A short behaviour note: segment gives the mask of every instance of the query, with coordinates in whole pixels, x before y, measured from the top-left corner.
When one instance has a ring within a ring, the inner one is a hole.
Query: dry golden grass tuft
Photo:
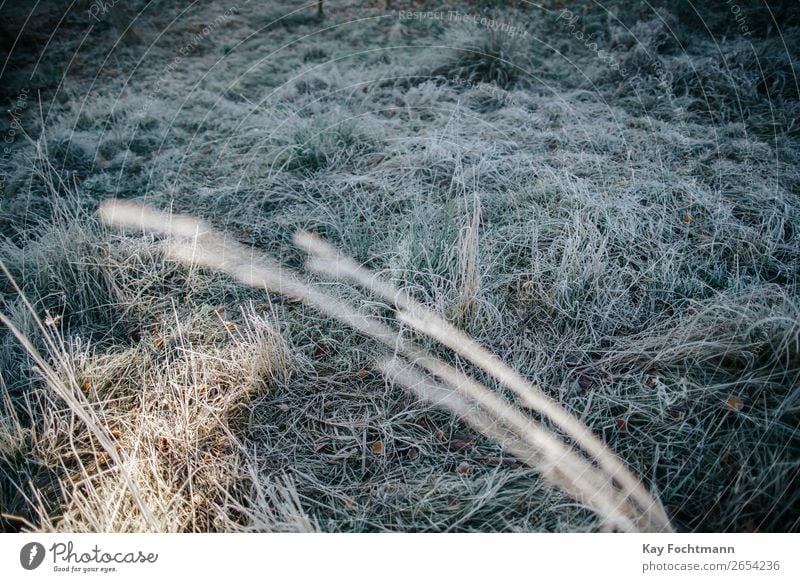
[[[318,528],[302,514],[290,482],[266,483],[253,476],[237,434],[246,418],[249,404],[289,373],[285,344],[268,316],[251,305],[243,307],[235,323],[224,320],[211,306],[190,315],[152,325],[144,337],[127,350],[97,355],[88,347],[76,342],[68,344],[51,329],[46,329],[50,356],[57,363],[52,369],[14,324],[0,313],[3,321],[24,344],[45,379],[47,390],[34,395],[44,402],[44,430],[33,431],[2,443],[4,454],[31,452],[60,477],[40,489],[38,525],[28,524],[28,529],[49,532],[159,532],[232,531],[248,529],[312,531]],[[47,497],[60,500],[57,512],[46,509]],[[12,430],[2,431],[9,438]]]

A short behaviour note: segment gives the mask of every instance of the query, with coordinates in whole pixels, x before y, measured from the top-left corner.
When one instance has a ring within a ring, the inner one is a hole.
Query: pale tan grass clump
[[[90,346],[65,342],[51,330],[45,329],[56,364],[51,368],[22,334],[3,315],[3,321],[18,336],[35,360],[51,391],[39,395],[48,402],[43,408],[50,415],[36,434],[17,435],[10,429],[1,431],[3,454],[31,450],[58,475],[57,483],[41,488],[37,525],[27,524],[30,530],[64,532],[142,532],[233,531],[246,528],[273,531],[315,531],[317,526],[298,512],[291,483],[251,482],[248,458],[237,435],[244,423],[250,403],[289,373],[285,344],[268,316],[248,304],[237,314],[223,314],[207,305],[189,316],[174,312],[174,318],[152,325],[143,339],[125,350],[97,355]],[[56,498],[59,508],[47,510],[47,498]],[[68,404],[67,410],[56,400],[60,398]]]
[[[226,272],[244,283],[297,299],[381,342],[387,348],[387,358],[376,364],[389,378],[405,386],[425,400],[451,410],[473,427],[540,471],[545,479],[596,511],[603,519],[606,527],[627,531],[671,531],[671,525],[658,500],[652,497],[625,465],[576,418],[468,336],[403,292],[360,266],[314,235],[298,232],[295,242],[312,255],[308,268],[320,273],[357,284],[395,307],[399,321],[435,339],[487,372],[516,393],[523,405],[553,422],[573,440],[585,456],[534,419],[487,387],[402,337],[397,330],[362,314],[355,308],[306,283],[268,257],[255,256],[252,250],[209,228],[205,223],[185,217],[175,218],[132,203],[107,202],[100,208],[100,215],[107,223],[170,236],[164,243],[168,255],[187,264],[204,266]],[[412,366],[417,364],[432,376],[422,374]]]
[[[89,386],[87,398],[109,411],[103,420],[120,448],[130,451],[133,477],[153,515],[157,531],[221,531],[232,518],[227,508],[240,491],[240,447],[235,428],[242,410],[253,398],[265,392],[272,377],[285,373],[285,352],[280,338],[267,321],[251,312],[240,327],[215,317],[216,313],[209,309],[182,321],[164,323],[154,339],[158,348],[144,342],[125,352],[92,358],[82,363],[80,374],[84,386]],[[90,479],[85,496],[76,495],[61,524],[65,531],[74,531],[87,523],[89,516],[103,515],[100,508],[124,502],[126,497],[118,482],[99,466],[96,475],[85,475],[78,483]],[[144,524],[130,517],[137,515],[133,507],[118,513],[127,517],[127,523],[119,524],[111,515],[107,523],[91,524],[90,531],[142,531]]]
[[[472,319],[477,314],[477,299],[481,284],[479,256],[479,244],[481,209],[480,199],[476,196],[474,200],[472,215],[468,221],[462,228],[459,234],[458,249],[458,288],[459,296],[454,315],[457,321],[466,321]]]

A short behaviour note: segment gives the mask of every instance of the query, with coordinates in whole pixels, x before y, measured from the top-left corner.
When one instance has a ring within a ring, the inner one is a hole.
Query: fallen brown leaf
[[[591,389],[595,385],[595,380],[590,376],[584,374],[578,375],[578,386],[584,393]]]
[[[328,343],[324,341],[319,341],[315,343],[314,351],[314,355],[318,357],[324,356],[332,352],[332,348]]]
[[[744,401],[737,396],[731,395],[726,399],[725,403],[725,407],[729,410],[735,412],[741,411],[744,406]]]
[[[449,450],[454,451],[459,451],[471,448],[474,443],[473,439],[469,438],[456,438],[449,441],[447,445]]]

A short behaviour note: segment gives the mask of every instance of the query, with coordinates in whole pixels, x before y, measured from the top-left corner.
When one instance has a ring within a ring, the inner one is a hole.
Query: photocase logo
[[[40,566],[45,557],[45,549],[42,544],[35,542],[31,542],[24,545],[20,552],[20,562],[23,568],[27,570],[33,570]]]

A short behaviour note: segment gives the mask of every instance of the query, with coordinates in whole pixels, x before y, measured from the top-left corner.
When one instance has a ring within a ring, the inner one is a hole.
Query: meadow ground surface
[[[418,401],[373,369],[381,346],[305,306],[240,285],[228,276],[171,262],[154,237],[107,227],[94,212],[106,198],[130,199],[198,217],[300,271],[305,257],[291,242],[296,230],[314,230],[466,331],[586,423],[661,499],[678,531],[796,531],[800,529],[800,296],[800,147],[800,12],[794,2],[617,2],[604,3],[448,2],[325,2],[321,18],[315,2],[154,2],[125,3],[5,2],[2,13],[0,256],[10,276],[0,279],[0,309],[43,357],[37,362],[6,326],[0,329],[0,512],[4,531],[596,531],[599,519],[451,414]],[[381,318],[387,306],[340,283],[323,283],[326,290]],[[507,392],[448,351],[419,339],[447,362],[474,373],[506,397]],[[75,385],[74,394],[53,391],[58,383]],[[75,415],[77,401],[90,417]]]

